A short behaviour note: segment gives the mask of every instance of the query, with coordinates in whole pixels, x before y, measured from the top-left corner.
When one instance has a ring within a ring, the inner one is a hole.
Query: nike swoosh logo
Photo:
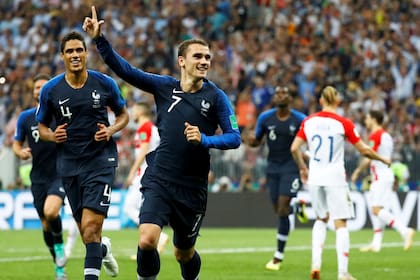
[[[65,103],[70,100],[70,98],[66,98],[68,99],[60,100],[58,101],[59,105],[61,105]]]
[[[109,206],[111,205],[108,203],[104,203],[102,200],[100,203],[100,206],[106,206],[104,207]]]
[[[174,93],[185,93],[182,91],[176,90],[174,87],[173,92]]]

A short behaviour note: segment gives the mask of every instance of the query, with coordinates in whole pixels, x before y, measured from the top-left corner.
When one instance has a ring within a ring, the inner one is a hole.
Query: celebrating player
[[[142,179],[142,192],[144,199],[140,212],[139,240],[137,258],[137,271],[139,280],[156,278],[160,270],[160,259],[157,250],[158,241],[162,227],[168,224],[174,229],[173,242],[175,247],[174,254],[180,265],[182,278],[186,280],[198,279],[201,265],[201,260],[195,245],[205,213],[207,201],[207,182],[210,165],[209,148],[228,149],[237,148],[240,144],[240,134],[233,110],[225,93],[205,78],[212,62],[208,44],[200,39],[193,39],[182,42],[178,48],[178,64],[181,70],[181,79],[148,73],[133,67],[115,52],[100,30],[104,20],[98,21],[95,8],[92,6],[92,17],[84,20],[83,28],[94,40],[101,56],[109,67],[126,82],[154,95],[157,108],[157,123],[161,140],[159,147],[147,156],[148,166]],[[219,125],[223,134],[214,135]]]
[[[118,157],[116,145],[111,136],[126,126],[128,122],[128,114],[116,82],[109,77],[101,73],[87,69],[87,51],[85,42],[81,34],[74,32],[70,32],[63,37],[61,43],[61,57],[65,66],[65,72],[53,78],[42,89],[39,109],[36,116],[41,138],[50,141],[57,143],[57,157],[58,167],[74,217],[78,224],[81,236],[86,248],[84,267],[84,274],[85,280],[95,280],[99,278],[102,261],[105,269],[109,275],[114,276],[118,275],[118,265],[111,251],[111,246],[109,238],[103,237],[101,242],[103,222],[107,214],[111,199],[111,191],[114,181]],[[115,122],[110,126],[108,118],[108,107],[116,114]],[[49,127],[52,119],[56,120],[57,128],[51,131]]]

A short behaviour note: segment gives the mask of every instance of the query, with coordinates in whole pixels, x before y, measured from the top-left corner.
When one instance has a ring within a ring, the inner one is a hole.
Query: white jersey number
[[[172,99],[176,99],[175,100],[168,109],[169,110],[166,112],[171,112],[172,110],[175,106],[177,104],[182,100],[182,98],[178,96],[172,95]]]

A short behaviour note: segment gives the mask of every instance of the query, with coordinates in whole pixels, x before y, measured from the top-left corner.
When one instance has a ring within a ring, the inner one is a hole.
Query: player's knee
[[[95,242],[100,242],[101,238],[101,225],[95,222],[90,222],[83,225],[82,226],[81,230],[81,234],[83,241],[85,244]]]
[[[372,211],[375,216],[378,216],[380,211],[382,208],[380,207],[373,207]]]
[[[147,236],[142,235],[144,236],[140,236],[139,243],[139,247],[144,250],[152,250],[157,248],[158,240],[158,239],[151,235],[145,235]]]
[[[59,213],[58,212],[55,208],[51,207],[52,208],[45,208],[44,211],[44,215],[46,220],[54,220],[58,217]]]
[[[277,214],[281,217],[288,216],[290,212],[290,209],[288,205],[282,205],[277,208]]]
[[[180,263],[186,263],[191,260],[194,255],[195,249],[193,248],[185,250],[182,250],[175,248],[174,253],[176,260]]]

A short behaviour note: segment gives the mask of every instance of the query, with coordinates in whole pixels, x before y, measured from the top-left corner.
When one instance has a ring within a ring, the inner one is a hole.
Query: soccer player
[[[384,226],[388,225],[399,232],[404,241],[404,250],[408,250],[411,246],[413,242],[413,237],[415,233],[414,229],[404,226],[388,209],[390,196],[393,194],[394,174],[391,168],[379,161],[364,158],[359,165],[354,171],[350,179],[355,182],[363,170],[370,166],[371,182],[369,196],[372,211],[374,215],[372,221],[374,233],[372,242],[367,246],[360,249],[363,252],[379,252],[381,249]],[[371,109],[365,117],[365,125],[371,133],[369,137],[369,145],[380,155],[385,158],[391,159],[393,151],[393,141],[391,136],[383,127],[384,114],[380,111]]]
[[[243,142],[253,147],[261,145],[265,136],[269,151],[268,156],[268,165],[266,170],[267,186],[269,190],[272,203],[275,213],[279,216],[277,234],[277,249],[272,260],[266,264],[266,269],[271,270],[279,270],[284,258],[284,250],[288,237],[290,229],[289,215],[292,209],[291,204],[292,197],[296,197],[298,191],[301,187],[301,181],[299,177],[299,170],[291,154],[290,149],[291,144],[302,122],[306,115],[290,108],[292,97],[287,87],[277,86],[272,101],[275,108],[266,111],[260,114],[258,118],[255,133],[248,133],[243,138]],[[298,215],[300,221],[305,222],[305,214],[303,211],[304,204],[299,207],[294,209],[302,209]]]
[[[98,280],[102,262],[108,275],[114,276],[118,275],[118,265],[111,251],[111,246],[109,238],[103,237],[101,243],[102,228],[111,200],[111,190],[113,185],[118,158],[116,144],[111,136],[126,126],[128,122],[128,113],[116,82],[108,76],[93,70],[87,69],[87,50],[83,36],[76,32],[70,32],[63,36],[60,47],[61,55],[65,68],[65,72],[58,75],[45,84],[41,92],[40,103],[36,117],[40,133],[41,139],[57,143],[57,164],[74,218],[78,224],[82,240],[86,247],[84,267],[84,274],[85,280]],[[108,119],[108,107],[117,115],[115,121],[111,126]],[[56,120],[57,128],[52,131],[49,127],[52,119]]]
[[[131,168],[126,181],[129,187],[124,201],[123,212],[137,225],[139,225],[139,211],[142,204],[142,195],[139,190],[141,187],[141,179],[146,169],[147,165],[145,158],[148,153],[155,150],[159,144],[160,138],[157,128],[152,121],[152,112],[149,104],[147,103],[140,102],[133,105],[132,110],[133,119],[139,125],[134,137],[135,143],[135,161]],[[158,252],[162,253],[169,240],[169,236],[165,233],[161,232],[158,244]],[[136,260],[137,254],[131,258]]]
[[[338,264],[338,280],[355,280],[348,271],[349,250],[350,246],[349,232],[347,228],[347,219],[354,217],[354,210],[349,191],[344,162],[344,148],[345,140],[349,141],[363,156],[380,161],[387,165],[391,163],[389,159],[381,157],[362,141],[352,121],[340,116],[336,112],[340,99],[337,90],[331,86],[327,86],[322,91],[320,99],[322,111],[311,115],[304,119],[291,146],[291,151],[294,158],[299,167],[302,178],[306,181],[311,195],[313,208],[317,216],[312,232],[312,264],[311,279],[320,279],[320,272],[322,260],[322,250],[326,237],[327,223],[329,218],[333,219],[336,232],[336,248]],[[308,144],[310,156],[309,171],[299,149],[305,142]]]
[[[13,151],[20,159],[25,160],[32,158],[32,167],[30,175],[31,181],[31,191],[33,195],[35,208],[40,218],[42,226],[44,240],[55,262],[55,270],[56,280],[62,280],[66,279],[65,269],[66,259],[64,252],[63,236],[62,231],[62,223],[60,215],[60,211],[63,204],[65,193],[61,180],[57,174],[56,165],[57,152],[56,151],[56,144],[41,140],[37,122],[35,119],[36,107],[24,111],[19,115],[16,128],[13,145]],[[34,79],[33,95],[37,103],[39,102],[39,94],[42,87],[45,85],[50,78],[47,74],[38,74]],[[23,146],[26,139],[28,147]]]
[[[198,279],[201,265],[201,260],[195,245],[205,213],[207,201],[207,182],[210,164],[209,148],[228,149],[237,148],[241,141],[238,127],[233,110],[225,93],[206,78],[211,62],[211,54],[208,44],[199,38],[183,41],[178,48],[178,63],[181,71],[179,80],[169,76],[158,75],[145,72],[132,66],[115,52],[100,30],[104,20],[98,21],[95,8],[92,6],[92,18],[86,17],[82,27],[94,40],[101,56],[109,67],[124,80],[141,89],[154,95],[157,109],[157,124],[161,140],[157,149],[146,157],[148,166],[142,179],[142,192],[144,200],[140,212],[139,239],[137,257],[137,272],[139,280],[156,278],[160,270],[160,259],[157,250],[157,244],[162,227],[169,223],[174,232],[173,239],[175,257],[180,265],[182,278],[186,280]],[[222,133],[214,135],[219,125]]]

